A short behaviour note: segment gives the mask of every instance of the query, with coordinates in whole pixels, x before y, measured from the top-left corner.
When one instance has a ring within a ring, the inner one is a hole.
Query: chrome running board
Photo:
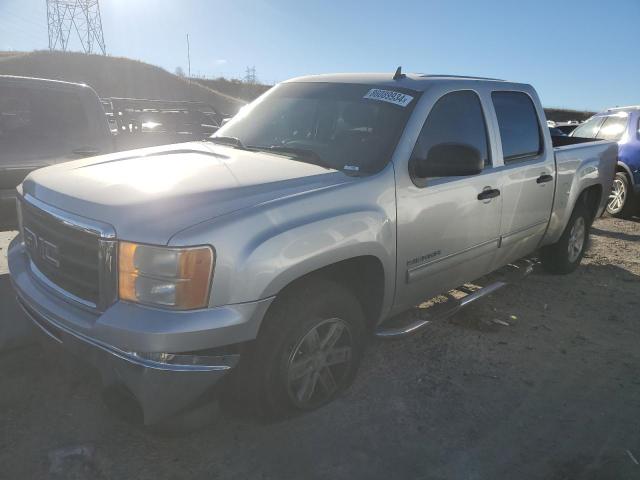
[[[469,304],[494,292],[507,285],[523,278],[530,274],[533,270],[536,261],[528,259],[523,259],[516,263],[508,265],[504,268],[506,271],[502,280],[494,282],[484,287],[474,290],[466,286],[462,286],[454,290],[467,294],[463,298],[448,300],[453,303],[450,308],[444,310],[436,314],[429,318],[421,319],[395,327],[387,327],[383,324],[376,330],[374,334],[377,338],[390,339],[401,338],[416,333],[434,321],[441,321],[455,314],[461,309]]]

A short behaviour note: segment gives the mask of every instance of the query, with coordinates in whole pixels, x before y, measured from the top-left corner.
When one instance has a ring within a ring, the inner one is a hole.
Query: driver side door
[[[461,143],[477,148],[484,160],[484,168],[480,174],[461,177],[419,178],[409,167],[411,181],[404,185],[398,185],[397,200],[398,217],[397,290],[396,304],[408,307],[428,298],[486,274],[490,270],[498,245],[502,199],[497,189],[500,176],[493,167],[486,117],[479,95],[474,90],[459,90],[444,94],[435,102],[426,119],[412,153],[412,158],[425,154],[435,145],[446,143]],[[494,191],[492,195],[485,195],[488,190]]]

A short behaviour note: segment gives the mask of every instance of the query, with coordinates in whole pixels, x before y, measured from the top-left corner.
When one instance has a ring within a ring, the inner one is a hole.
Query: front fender
[[[258,243],[238,266],[236,273],[236,288],[233,289],[232,304],[244,298],[265,298],[275,295],[293,281],[318,269],[349,259],[362,256],[372,256],[377,258],[383,266],[385,277],[385,293],[392,297],[393,285],[386,285],[386,280],[391,281],[395,275],[395,242],[394,227],[389,219],[380,212],[372,211],[358,211],[339,214],[333,214],[329,217],[317,219],[274,234]]]
[[[640,187],[640,143],[636,142],[620,145],[619,151],[618,166],[619,167],[626,172],[631,182],[634,191],[639,191]]]
[[[385,287],[383,307],[390,306],[395,290],[396,220],[395,195],[395,178],[393,168],[391,164],[381,172],[369,177],[353,178],[349,181],[328,189],[318,190],[270,202],[197,225],[173,237],[170,245],[211,244],[216,250],[216,261],[209,306],[213,307],[255,301],[275,296],[292,281],[321,268],[355,257],[372,256],[379,260],[385,276]]]

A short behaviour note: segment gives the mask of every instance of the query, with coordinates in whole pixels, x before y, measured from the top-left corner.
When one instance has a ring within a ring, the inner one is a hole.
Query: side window
[[[439,99],[432,108],[423,126],[413,151],[412,158],[426,158],[429,151],[433,146],[442,143],[459,143],[471,145],[480,152],[486,166],[491,165],[488,150],[487,130],[482,108],[480,101],[476,93],[467,90],[448,93]]]
[[[594,138],[598,132],[602,124],[605,117],[599,116],[594,116],[587,120],[583,123],[574,129],[571,133],[571,137],[590,138]]]
[[[605,119],[596,136],[597,139],[600,139],[614,141],[619,141],[626,130],[628,119],[628,115],[623,113],[609,116]]]
[[[29,99],[29,91],[21,88],[0,86],[0,139],[8,141],[15,135],[20,135],[21,132],[31,133],[31,127],[33,116]]]
[[[78,95],[70,92],[45,89],[34,89],[11,86],[0,86],[0,147],[32,151],[45,147],[49,149],[65,145],[74,147],[81,146],[89,142],[89,125],[82,101]]]
[[[521,161],[542,153],[542,144],[538,117],[533,103],[527,94],[520,92],[497,91],[492,93],[492,99],[496,112],[502,145],[503,155],[505,164]]]

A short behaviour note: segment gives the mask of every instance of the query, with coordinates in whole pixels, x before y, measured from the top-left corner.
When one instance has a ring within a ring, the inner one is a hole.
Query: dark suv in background
[[[205,139],[216,131],[224,116],[208,104],[197,102],[118,98],[100,99],[92,88],[82,84],[25,77],[0,76],[0,230],[16,229],[17,225],[15,201],[16,188],[31,171],[45,166],[89,156],[139,148]]]
[[[15,204],[16,188],[31,171],[52,164],[94,155],[108,153],[114,151],[114,142],[101,104],[95,91],[86,85],[59,81],[0,75],[0,230],[16,228],[16,209]]]
[[[594,138],[617,141],[619,146],[619,154],[617,168],[607,208],[607,212],[612,215],[623,218],[628,218],[637,213],[640,187],[640,106],[627,106],[629,107],[612,108],[595,115],[575,129],[570,135],[574,137]]]

